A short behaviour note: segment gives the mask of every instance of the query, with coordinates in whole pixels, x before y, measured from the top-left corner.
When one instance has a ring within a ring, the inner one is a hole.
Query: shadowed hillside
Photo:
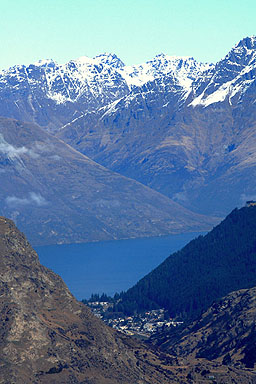
[[[163,263],[142,279],[133,287],[126,292],[117,306],[117,310],[129,313],[159,307],[167,309],[172,317],[179,316],[183,319],[194,318],[209,306],[214,300],[223,296],[234,290],[256,286],[256,206],[239,209],[235,209],[225,220],[206,235],[193,240],[181,250],[168,257]]]

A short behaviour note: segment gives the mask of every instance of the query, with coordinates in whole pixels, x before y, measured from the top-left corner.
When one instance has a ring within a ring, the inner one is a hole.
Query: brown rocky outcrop
[[[256,358],[256,332],[255,328],[256,314],[256,287],[248,289],[243,289],[233,292],[221,299],[214,302],[210,308],[206,311],[196,320],[181,331],[169,332],[164,332],[153,341],[164,351],[173,354],[177,354],[181,358],[188,360],[205,359],[215,364],[220,364],[227,367],[231,370],[235,368],[247,371],[251,369],[255,376]]]
[[[0,332],[0,383],[6,384],[11,383],[19,384],[40,383],[85,383],[89,384],[139,383],[169,383],[173,374],[163,366],[159,357],[130,339],[105,326],[103,322],[95,317],[86,306],[76,300],[71,294],[61,278],[50,270],[40,265],[37,254],[10,220],[0,217],[0,313],[2,326]]]

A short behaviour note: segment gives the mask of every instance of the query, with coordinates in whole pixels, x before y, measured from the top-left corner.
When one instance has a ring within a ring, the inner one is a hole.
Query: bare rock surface
[[[189,361],[197,359],[204,359],[210,361],[214,364],[220,364],[227,367],[231,370],[238,369],[245,372],[251,370],[252,374],[256,377],[256,373],[255,369],[256,365],[256,334],[255,330],[256,312],[256,287],[248,289],[243,289],[235,291],[213,303],[201,316],[191,324],[183,329],[182,331],[178,330],[174,332],[165,332],[154,339],[155,343],[160,346],[163,351],[182,357]]]

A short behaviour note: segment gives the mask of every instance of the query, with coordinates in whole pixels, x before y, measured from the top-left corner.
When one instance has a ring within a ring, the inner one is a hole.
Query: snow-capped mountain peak
[[[203,71],[207,70],[213,66],[212,64],[205,64],[197,62],[194,58],[190,57],[182,56],[170,56],[162,53],[157,55],[151,60],[143,64],[131,66],[124,67],[124,76],[127,82],[130,86],[134,85],[139,86],[144,84],[149,81],[162,77],[167,76],[173,77],[177,82],[181,86],[187,91],[190,90],[191,84]]]
[[[13,111],[12,116],[16,118],[35,121],[44,126],[50,121],[44,112],[47,108],[58,115],[58,121],[52,124],[54,130],[68,123],[68,114],[72,109],[72,119],[110,104],[122,98],[132,99],[135,94],[145,95],[149,92],[173,95],[178,105],[186,103],[189,97],[192,106],[206,106],[227,100],[231,104],[241,96],[255,82],[256,72],[256,36],[242,39],[217,65],[197,62],[193,57],[183,56],[172,56],[161,53],[157,55],[151,60],[141,64],[128,66],[114,53],[103,53],[92,58],[85,56],[70,61],[64,64],[59,64],[52,59],[40,60],[28,66],[19,65],[0,72],[0,95],[6,106],[6,98],[12,106],[2,107],[1,112],[4,116],[9,116],[9,110]],[[59,107],[62,111],[61,115],[57,113]],[[170,101],[164,96],[165,104]]]
[[[108,65],[112,67],[113,68],[120,69],[124,67],[125,65],[121,59],[117,57],[117,55],[116,54],[108,53],[103,53],[105,54],[101,54],[94,57],[94,60],[99,62],[104,65]]]
[[[255,50],[256,48],[256,36],[250,36],[252,37],[247,37],[241,40],[236,44],[234,49],[236,49],[242,47],[247,49],[248,50]]]
[[[57,64],[54,60],[50,59],[40,59],[42,60],[38,60],[38,61],[33,63],[32,65],[39,67],[53,66]]]
[[[192,102],[191,105],[194,106],[200,105],[206,107],[215,103],[222,102],[228,98],[229,103],[231,106],[233,102],[232,100],[235,96],[238,97],[244,93],[255,81],[256,75],[256,37],[254,36],[243,39],[231,49],[229,53],[221,60],[217,63],[212,74],[212,76],[205,81],[201,78],[201,83],[202,83],[198,89],[203,89]]]
[[[231,49],[229,53],[218,63],[217,62],[217,66],[222,64],[223,62],[228,63],[226,62],[231,63],[234,65],[240,66],[244,66],[250,64],[250,62],[256,58],[256,36],[251,36],[253,37],[248,37],[243,39]]]
[[[92,58],[85,56],[72,60],[65,64],[59,64],[52,59],[40,60],[28,66],[16,66],[0,73],[0,82],[17,90],[26,87],[30,93],[32,89],[38,88],[49,99],[58,104],[73,103],[81,99],[86,103],[88,109],[104,105],[128,94],[133,87],[140,87],[147,83],[157,79],[166,78],[165,82],[169,80],[189,94],[192,82],[205,70],[212,66],[211,65],[199,63],[191,57],[168,56],[162,53],[151,60],[139,65],[127,66],[114,53],[103,53]]]
[[[127,66],[124,67],[121,74],[125,79],[129,87],[136,86],[140,86],[160,78],[167,77],[171,78],[175,83],[183,88],[186,92],[190,92],[192,82],[196,80],[203,72],[213,67],[213,64],[201,63],[196,61],[193,57],[183,56],[170,56],[163,53],[159,53],[153,59],[139,65]]]

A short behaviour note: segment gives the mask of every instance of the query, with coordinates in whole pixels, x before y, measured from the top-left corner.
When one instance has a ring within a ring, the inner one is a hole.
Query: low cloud
[[[56,161],[60,161],[61,159],[62,158],[58,155],[57,155],[50,156],[50,159]]]
[[[34,150],[26,148],[25,146],[19,147],[15,147],[7,142],[5,140],[2,134],[0,134],[0,152],[12,159],[19,157],[21,155],[26,154],[30,156],[30,157],[34,159],[39,157],[39,156]]]
[[[172,198],[174,201],[183,202],[187,202],[188,200],[188,196],[187,198],[186,192],[179,192],[175,194],[174,194]]]
[[[17,206],[28,205],[30,202],[28,198],[21,198],[14,196],[8,196],[5,200],[8,205],[11,206]]]
[[[50,159],[54,161],[58,161],[62,159],[61,158],[58,154],[54,154],[55,150],[55,146],[49,141],[43,142],[36,142],[32,144],[30,149],[24,146],[20,147],[16,147],[11,144],[10,144],[5,140],[3,135],[1,133],[0,135],[0,153],[4,154],[7,157],[12,160],[19,159],[21,155],[27,155],[33,159],[37,159],[48,154],[50,155]]]
[[[48,204],[47,200],[43,197],[40,193],[30,192],[27,197],[19,198],[21,197],[13,196],[8,196],[5,200],[5,201],[9,207],[13,208],[15,207],[19,207],[29,205],[40,206],[38,207],[44,206]]]
[[[47,153],[54,152],[54,146],[51,142],[47,141],[45,142],[36,142],[34,146],[34,149],[39,152],[43,154],[43,153]]]
[[[30,198],[36,205],[41,206],[47,205],[47,202],[45,198],[39,193],[31,192],[30,194]]]

